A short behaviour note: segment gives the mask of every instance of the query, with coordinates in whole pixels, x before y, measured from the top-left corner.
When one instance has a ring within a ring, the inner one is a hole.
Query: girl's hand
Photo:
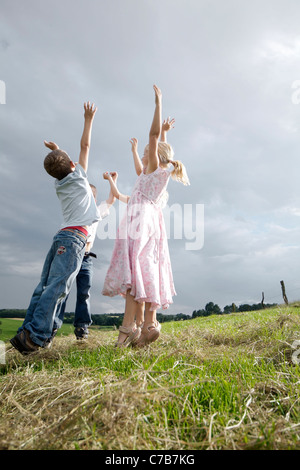
[[[175,120],[173,117],[170,121],[170,117],[168,117],[167,120],[164,120],[162,126],[162,131],[163,131],[167,132],[173,128],[174,128]]]
[[[118,173],[116,172],[104,172],[103,174],[103,178],[107,180],[108,180],[111,178],[115,183],[118,177]]]
[[[118,173],[116,172],[110,172],[110,175],[113,181],[116,182],[116,181],[118,177]]]
[[[54,150],[60,149],[59,148],[57,144],[56,143],[52,142],[51,142],[44,141],[44,145],[48,148],[53,151]]]
[[[93,119],[95,114],[97,110],[97,107],[93,104],[95,103],[91,104],[90,105],[90,101],[86,102],[88,103],[84,103],[84,110],[85,110],[84,114],[84,118],[92,120]]]
[[[162,94],[160,89],[155,85],[153,86],[155,93],[155,103],[158,104],[161,100],[162,98]]]
[[[136,138],[132,138],[130,141],[132,147],[131,148],[133,153],[135,151],[136,153],[138,145],[138,140]]]

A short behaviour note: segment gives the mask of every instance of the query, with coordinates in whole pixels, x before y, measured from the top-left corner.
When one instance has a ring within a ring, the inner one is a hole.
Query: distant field
[[[1,321],[0,328],[1,331],[0,336],[0,340],[6,342],[16,334],[19,327],[22,325],[23,319],[11,318],[0,318],[0,323]],[[65,322],[59,330],[57,336],[66,336],[74,332],[74,326]],[[112,330],[112,327],[101,327],[92,325],[91,328],[92,330],[96,329],[107,330]]]

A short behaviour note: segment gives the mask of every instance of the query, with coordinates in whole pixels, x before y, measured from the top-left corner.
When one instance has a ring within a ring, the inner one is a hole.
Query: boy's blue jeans
[[[76,277],[76,282],[77,292],[75,313],[74,324],[75,327],[81,327],[85,328],[92,324],[90,308],[90,290],[92,285],[93,269],[93,262],[91,256],[85,255],[82,262],[80,269]],[[68,295],[61,303],[58,308],[54,322],[53,329],[59,329],[63,322],[66,304],[67,303]]]
[[[22,326],[19,330],[25,329],[29,331],[31,340],[40,346],[44,347],[51,336],[57,308],[60,303],[68,294],[80,268],[85,251],[86,239],[83,233],[76,230],[69,231],[65,230],[61,230],[54,236],[52,245],[47,255],[42,272],[40,281],[33,294]]]

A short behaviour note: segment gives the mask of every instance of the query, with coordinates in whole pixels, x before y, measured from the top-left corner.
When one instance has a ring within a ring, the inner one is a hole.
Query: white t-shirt
[[[100,220],[100,216],[96,204],[94,197],[85,172],[79,163],[77,164],[75,170],[61,180],[55,180],[55,184],[56,192],[61,204],[64,221],[62,228],[69,226],[89,226]]]
[[[107,216],[109,215],[109,207],[106,202],[107,201],[103,201],[97,206],[100,217],[100,220],[99,220],[91,225],[87,228],[88,232],[87,243],[91,243],[90,248],[91,249],[93,245],[95,238],[99,221],[103,219]]]

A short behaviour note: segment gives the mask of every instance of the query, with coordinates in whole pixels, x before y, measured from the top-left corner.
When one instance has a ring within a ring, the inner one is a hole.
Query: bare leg
[[[136,315],[138,311],[140,304],[134,300],[134,298],[129,292],[131,291],[127,290],[126,297],[125,310],[123,319],[122,326],[126,328],[131,326],[135,321]],[[118,343],[122,344],[126,339],[128,335],[127,334],[120,331],[117,343]]]
[[[144,322],[144,315],[145,303],[138,303],[138,305],[136,311],[136,325],[139,327],[141,327]]]
[[[146,345],[154,341],[159,337],[160,331],[160,326],[156,319],[156,310],[150,310],[151,303],[145,303],[145,319],[140,338],[136,343],[137,346],[141,347]]]
[[[146,329],[149,324],[157,322],[156,321],[156,310],[150,310],[151,304],[152,303],[146,302],[145,305],[145,317],[144,328],[142,329]]]

